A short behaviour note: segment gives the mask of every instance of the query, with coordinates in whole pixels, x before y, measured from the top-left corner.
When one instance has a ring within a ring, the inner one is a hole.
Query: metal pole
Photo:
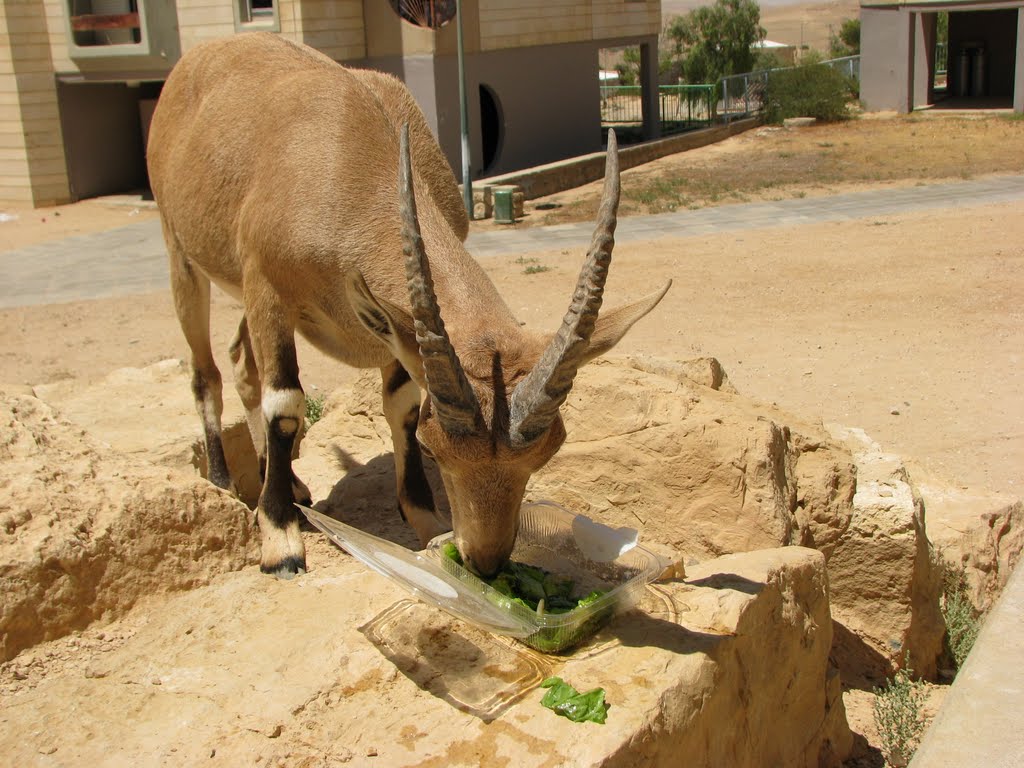
[[[473,198],[471,174],[468,114],[465,71],[462,12],[462,5],[461,0],[456,0],[457,34],[457,52],[460,106],[461,140],[462,159],[463,197],[468,219],[473,220]]]

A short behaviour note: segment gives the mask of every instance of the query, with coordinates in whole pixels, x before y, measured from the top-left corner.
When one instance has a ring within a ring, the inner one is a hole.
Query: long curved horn
[[[603,292],[613,248],[620,189],[617,143],[614,131],[609,131],[604,189],[595,230],[587,257],[580,274],[571,304],[559,330],[532,371],[515,387],[510,404],[510,438],[514,446],[527,445],[541,435],[552,423],[571,389],[576,374],[585,357],[602,302]]]
[[[479,405],[448,336],[440,312],[420,230],[412,179],[408,124],[401,128],[399,170],[400,202],[403,248],[408,286],[416,336],[427,384],[427,392],[439,421],[447,434],[460,435],[476,432],[483,422]]]

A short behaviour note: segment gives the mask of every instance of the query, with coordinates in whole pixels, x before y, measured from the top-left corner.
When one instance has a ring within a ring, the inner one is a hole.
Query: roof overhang
[[[861,8],[903,10],[917,12],[970,11],[1005,10],[1017,8],[1024,8],[1024,0],[874,0],[861,0]]]

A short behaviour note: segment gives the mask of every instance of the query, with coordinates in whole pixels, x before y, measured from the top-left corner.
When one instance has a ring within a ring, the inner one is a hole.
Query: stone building
[[[868,110],[894,110],[905,112],[936,103],[936,26],[939,13],[948,13],[947,79],[943,94],[945,103],[961,107],[1011,107],[1018,113],[1024,112],[1024,0],[861,0],[861,97]]]
[[[257,29],[310,45],[348,65],[377,68],[400,76],[415,94],[454,169],[462,167],[455,22],[434,31],[403,22],[388,0],[4,0],[0,8],[0,200],[47,205],[142,187],[146,185],[144,151],[146,126],[164,79],[181,54],[205,40]],[[653,136],[657,130],[657,41],[661,13],[660,0],[468,0],[462,3],[473,176],[491,175],[601,149],[598,50],[608,47],[637,44],[642,50],[646,133]]]

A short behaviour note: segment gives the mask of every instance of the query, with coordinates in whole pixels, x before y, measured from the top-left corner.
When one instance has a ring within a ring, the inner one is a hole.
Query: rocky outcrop
[[[952,568],[963,568],[972,602],[978,611],[984,612],[989,610],[1006,585],[1024,550],[1024,502],[1005,494],[986,492],[952,485],[937,478],[925,476],[918,484],[928,501],[928,523],[929,535],[940,558]]]
[[[183,469],[191,466],[202,476],[206,477],[206,457],[199,418],[196,413],[191,389],[189,365],[182,360],[168,359],[143,368],[124,368],[113,371],[95,386],[83,386],[77,381],[61,381],[35,387],[34,394],[46,402],[55,405],[66,418],[88,429],[90,436],[120,454],[161,466]],[[241,405],[230,384],[224,384],[223,442],[233,480],[240,497],[249,507],[255,507],[261,488],[258,465]]]
[[[409,600],[387,580],[337,550],[318,547],[315,534],[307,534],[317,559],[309,574],[284,584],[249,570],[172,598],[136,622],[134,634],[107,631],[127,638],[116,647],[94,648],[92,632],[82,635],[64,663],[34,674],[0,698],[0,720],[19,724],[0,732],[0,749],[11,764],[30,764],[46,753],[62,764],[102,764],[112,755],[129,764],[194,765],[215,760],[226,765],[379,765],[654,766],[701,766],[837,766],[851,745],[836,676],[829,671],[831,632],[823,556],[809,549],[787,548],[728,556],[696,566],[688,582],[663,584],[645,598],[644,611],[620,615],[588,645],[565,657],[544,656],[460,623],[437,610]],[[540,706],[540,680],[555,673],[581,690],[603,686],[610,706],[606,725],[572,724]]]
[[[937,662],[942,653],[945,627],[939,608],[942,572],[936,565],[926,532],[924,504],[900,458],[886,453],[861,430],[833,427],[833,435],[851,448],[858,470],[857,490],[854,497],[851,521],[828,562],[834,616],[841,624],[835,655],[844,669],[856,670],[870,682],[886,676],[908,656],[916,673],[932,680],[937,673]]]
[[[241,503],[192,475],[116,455],[33,396],[15,395],[0,398],[0,661],[32,645],[82,628],[99,619],[110,620],[127,612],[141,597],[204,585],[217,574],[244,566],[253,552],[250,517]]]
[[[796,544],[820,550],[829,564],[838,657],[846,673],[878,678],[908,651],[917,669],[927,673],[935,668],[935,649],[941,647],[942,625],[936,622],[938,597],[929,564],[922,512],[903,468],[875,461],[880,451],[854,439],[852,449],[817,425],[736,393],[718,362],[709,358],[681,362],[635,357],[596,361],[582,369],[563,411],[568,433],[566,445],[532,481],[527,498],[548,498],[613,525],[641,528],[643,537],[681,553],[691,563],[730,553]],[[370,370],[328,396],[324,419],[310,430],[295,468],[324,510],[378,536],[388,529],[406,547],[418,544],[410,529],[392,527],[397,518],[390,430],[381,412],[379,373]],[[185,367],[170,361],[139,371],[117,371],[97,388],[43,393],[113,447],[171,466],[204,465]],[[255,463],[244,423],[231,424],[231,414],[240,419],[240,408],[226,395],[228,458],[251,503],[258,493]],[[99,405],[112,393],[127,405],[127,420],[109,418]],[[434,473],[433,486],[443,507],[443,487]]]
[[[922,504],[898,458],[885,455],[857,429],[841,433],[836,439],[821,426],[804,423],[791,415],[728,391],[727,377],[704,374],[711,366],[690,363],[687,367],[634,359],[624,365],[616,360],[592,366],[580,375],[564,410],[569,437],[562,451],[535,477],[529,493],[550,498],[615,525],[630,525],[696,559],[772,546],[801,545],[821,550],[828,562],[833,617],[838,622],[836,655],[849,679],[881,679],[907,652],[919,673],[934,677],[945,631],[938,608],[940,577],[930,557]]]

